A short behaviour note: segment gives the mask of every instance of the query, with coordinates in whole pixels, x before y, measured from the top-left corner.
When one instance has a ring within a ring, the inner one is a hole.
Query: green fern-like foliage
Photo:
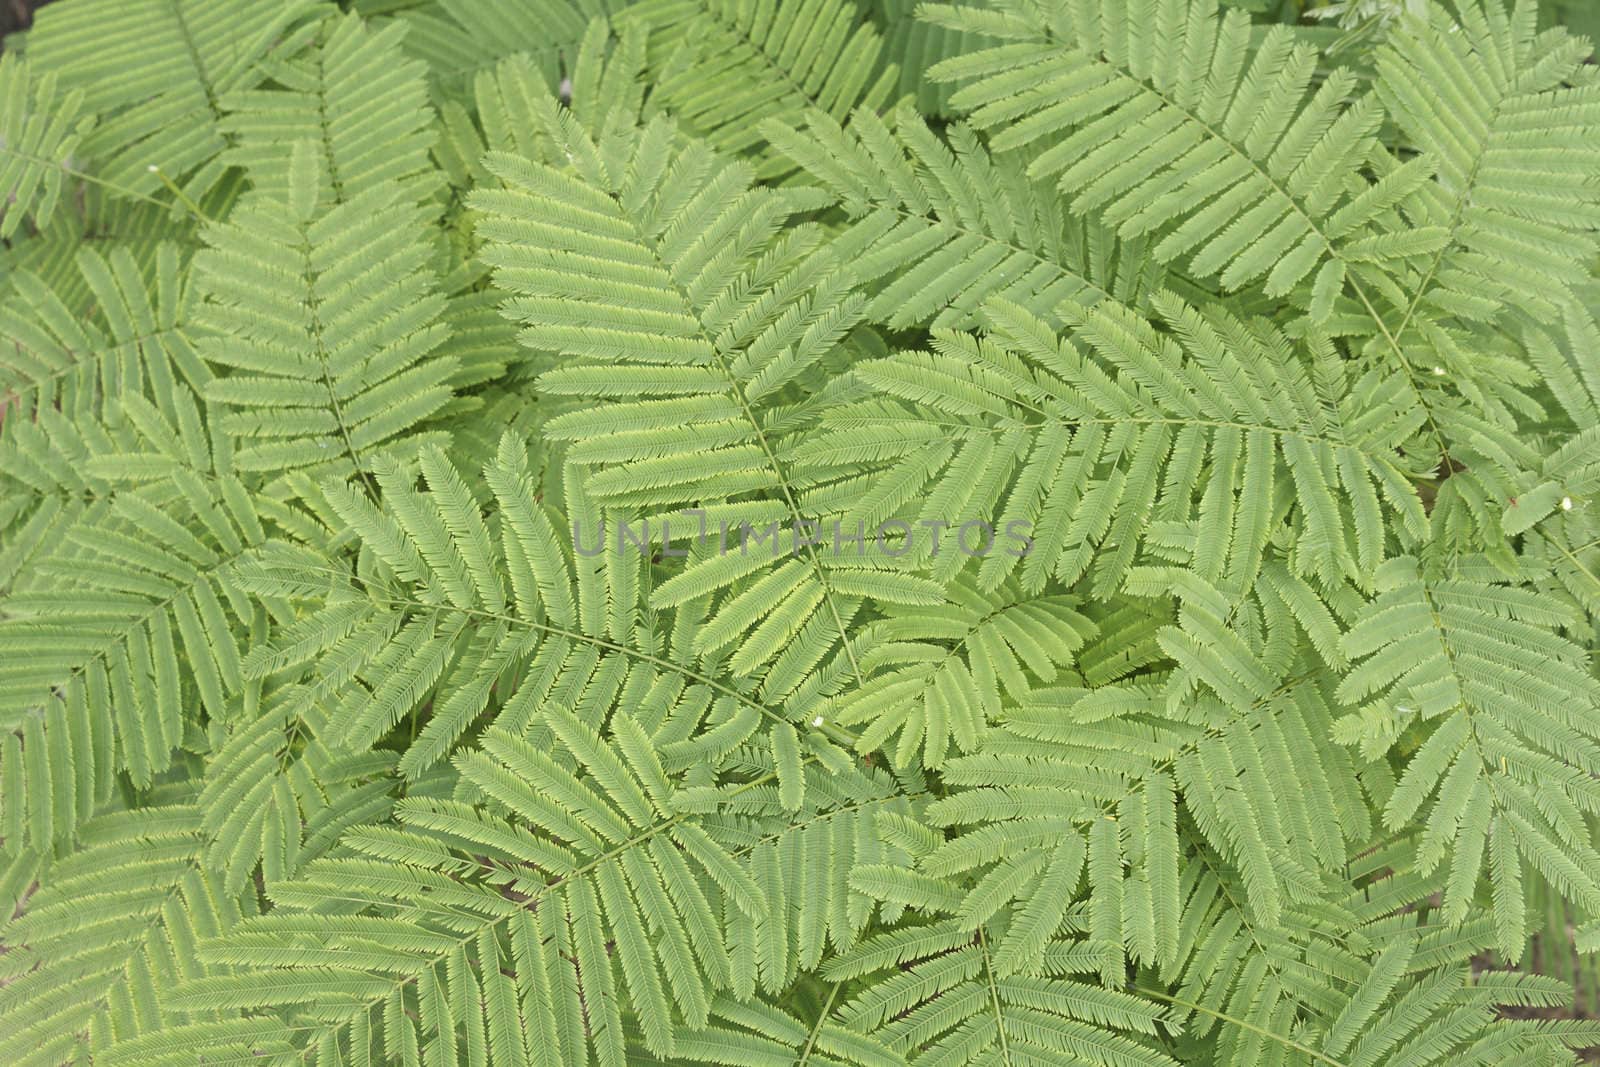
[[[312,0],[198,2],[194,0],[91,0],[46,12],[22,46],[39,70],[55,75],[62,87],[79,91],[99,122],[81,147],[97,160],[96,176],[129,192],[151,194],[163,186],[150,166],[160,167],[191,196],[199,196],[226,175],[222,152],[227,146],[220,97],[225,92],[257,86],[276,55],[294,47],[327,7]]]
[[[1398,1067],[1574,1064],[1600,1037],[1581,1015],[1600,951],[1600,283],[1600,83],[1579,4],[1462,0],[1319,4],[1206,0],[351,0],[56,0],[0,57],[0,1064],[667,1067]]]
[[[7,102],[4,115],[0,120],[0,137],[8,148],[4,171],[0,173],[0,189],[6,189],[8,201],[0,221],[0,236],[10,237],[30,215],[35,226],[47,226],[61,195],[65,177],[73,170],[73,152],[82,134],[76,116],[82,105],[82,92],[68,93],[58,101],[58,79],[52,75],[34,81],[27,61],[7,56],[0,64],[0,87]]]

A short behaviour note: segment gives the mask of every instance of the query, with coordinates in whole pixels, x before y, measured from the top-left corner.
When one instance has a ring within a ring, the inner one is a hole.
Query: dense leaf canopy
[[[1570,1064],[1600,1033],[1569,1010],[1600,967],[1550,969],[1530,944],[1600,951],[1600,76],[1576,1],[1493,0],[57,0],[0,57],[0,1063],[754,1067],[1403,1067]]]

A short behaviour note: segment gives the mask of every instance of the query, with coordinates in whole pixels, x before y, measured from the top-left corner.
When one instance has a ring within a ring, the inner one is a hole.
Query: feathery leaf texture
[[[226,145],[221,98],[227,92],[258,86],[276,54],[289,50],[329,7],[314,0],[88,0],[43,10],[26,41],[27,54],[41,74],[54,74],[63,88],[82,92],[84,106],[100,119],[81,149],[100,163],[95,176],[132,194],[153,194],[161,189],[160,173],[197,199],[224,178],[226,169],[219,157]]]
[[[444,302],[428,264],[428,249],[406,228],[391,223],[413,210],[400,185],[386,181],[327,209],[318,209],[321,170],[310,141],[294,141],[287,196],[255,199],[203,232],[207,247],[196,256],[195,277],[203,295],[195,323],[202,358],[231,372],[206,384],[206,400],[227,409],[217,426],[238,440],[232,460],[240,471],[280,471],[336,465],[365,472],[384,445],[414,427],[449,401],[454,360],[434,354],[448,333],[442,318]]]
[[[81,90],[61,94],[53,71],[35,79],[27,60],[8,55],[0,60],[0,98],[5,100],[4,112],[0,114],[0,146],[5,146],[6,156],[0,167],[0,191],[6,198],[0,217],[0,238],[12,236],[27,218],[40,228],[48,225],[62,194],[63,178],[73,170],[74,154],[87,125],[77,118],[84,101]]]
[[[853,4],[839,0],[804,0],[782,4],[759,4],[741,0],[641,0],[618,12],[620,24],[639,23],[649,28],[653,90],[673,113],[725,152],[734,153],[761,146],[760,120],[815,111],[840,120],[856,107],[877,108],[886,103],[898,76],[894,63],[884,60],[881,36]],[[779,159],[769,156],[756,162],[756,170],[765,177],[787,169]]]
[[[1292,21],[1309,5],[1178,0],[56,0],[0,57],[0,1064],[449,1067],[1403,1067],[1574,1064],[1600,1030],[1573,1010],[1600,952],[1600,283],[1600,66],[1540,0],[1433,0],[1351,5],[1336,22]]]
[[[813,113],[803,134],[773,120],[764,128],[773,145],[834,194],[855,225],[833,239],[838,254],[854,264],[862,282],[880,282],[867,315],[892,327],[969,325],[974,311],[989,298],[1004,298],[1046,318],[1067,298],[1089,303],[1114,293],[1129,304],[1153,286],[1158,266],[1137,244],[1121,251],[1105,229],[1062,212],[1049,186],[1030,177],[1016,152],[993,157],[969,127],[951,126],[942,140],[917,113],[904,106],[895,112],[892,130],[871,111],[857,110],[847,130],[823,114]]]
[[[1227,290],[1258,280],[1267,296],[1283,295],[1333,256],[1333,242],[1361,221],[1354,180],[1373,143],[1382,113],[1348,69],[1336,69],[1313,91],[1316,51],[1284,27],[1274,27],[1252,51],[1249,17],[1236,9],[1219,16],[1211,0],[1115,0],[1106,4],[1059,4],[1043,24],[1031,3],[998,4],[994,10],[934,7],[927,14],[934,23],[991,32],[1008,43],[947,59],[929,72],[932,78],[969,82],[950,99],[1001,150],[1048,143],[1029,164],[1030,175],[1052,177],[1075,211],[1096,211],[1124,237],[1162,232],[1151,253],[1157,260],[1181,260],[1197,279],[1217,275]],[[1336,209],[1353,207],[1335,226]]]

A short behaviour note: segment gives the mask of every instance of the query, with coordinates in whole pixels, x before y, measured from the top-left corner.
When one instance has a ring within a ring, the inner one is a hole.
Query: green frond
[[[97,126],[82,140],[82,154],[96,161],[99,180],[127,195],[152,196],[164,191],[157,170],[195,200],[221,182],[226,167],[221,157],[227,145],[220,100],[225,93],[259,86],[276,56],[295,50],[316,16],[327,13],[327,6],[311,0],[90,0],[43,11],[26,38],[27,55],[41,75],[54,74],[63,89],[81,91],[85,108],[99,116]]]
[[[894,1067],[907,1061],[871,1037],[828,1020],[826,1010],[809,1025],[781,1008],[763,1002],[745,1003],[722,998],[711,1006],[718,1022],[704,1029],[683,1033],[677,1042],[676,1055],[687,1062],[728,1065],[732,1067],[785,1067],[794,1063],[821,1062],[847,1064],[853,1067]]]
[[[950,113],[949,100],[954,87],[928,78],[928,71],[942,61],[973,49],[978,41],[973,34],[933,23],[918,16],[919,4],[910,0],[874,0],[869,8],[884,37],[884,51],[899,67],[898,96],[910,95],[921,114],[944,117]]]
[[[1218,277],[1226,290],[1259,281],[1269,295],[1285,294],[1335,260],[1330,216],[1355,197],[1358,169],[1372,149],[1382,112],[1371,95],[1358,95],[1355,76],[1339,67],[1313,90],[1317,54],[1286,27],[1274,27],[1252,52],[1249,16],[1234,8],[1220,15],[1212,0],[1115,0],[1093,5],[1056,0],[1045,4],[997,3],[991,9],[928,5],[923,16],[938,26],[1000,38],[1007,42],[946,60],[931,69],[930,77],[964,83],[949,101],[1002,151],[1035,145],[1029,175],[1053,179],[1076,213],[1093,211],[1124,238],[1157,235],[1151,254],[1163,262],[1181,259],[1192,278]]]
[[[241,471],[278,472],[305,469],[367,475],[393,441],[440,409],[448,399],[454,360],[434,354],[447,335],[441,319],[443,307],[415,211],[401,185],[385,181],[339,204],[318,206],[324,185],[311,141],[295,141],[287,201],[255,196],[225,221],[205,227],[206,248],[195,259],[196,282],[201,294],[195,322],[200,357],[230,371],[207,384],[206,399],[227,409],[219,424],[236,441],[232,464]]]
[[[229,892],[238,893],[259,866],[263,883],[270,886],[294,875],[304,864],[327,852],[351,826],[386,817],[393,804],[389,779],[395,761],[390,753],[354,754],[330,742],[326,710],[313,704],[303,689],[288,687],[268,700],[271,706],[252,722],[234,724],[215,747],[200,796],[209,868],[221,874]]]
[[[762,127],[772,146],[830,192],[852,221],[834,240],[835,251],[875,293],[867,316],[896,328],[929,323],[937,327],[968,326],[983,303],[992,297],[1021,305],[1040,317],[1053,319],[1057,306],[1068,299],[1091,304],[1111,294],[1133,305],[1158,284],[1160,274],[1143,241],[1119,242],[1099,226],[1058,210],[1053,188],[1028,176],[1024,153],[991,154],[972,130],[958,123],[939,136],[906,105],[894,111],[892,127],[870,110],[857,110],[845,128],[826,114],[812,112],[803,133],[773,120]]]
[[[433,79],[449,90],[468,88],[473,79],[511,56],[530,62],[546,91],[554,89],[565,72],[563,62],[570,62],[573,48],[582,40],[590,19],[620,10],[624,5],[604,0],[464,0],[425,0],[415,4],[397,4],[394,20],[410,27],[403,40],[408,51],[426,62]]]
[[[45,886],[29,902],[25,913],[5,927],[4,988],[0,990],[0,1009],[9,1023],[0,1039],[0,1053],[8,1063],[43,1067],[119,1049],[164,1034],[164,1028],[188,1023],[224,1027],[166,1008],[166,993],[176,982],[221,971],[195,958],[192,947],[202,938],[218,936],[254,910],[254,901],[229,892],[200,865],[199,813],[191,804],[174,803],[103,815],[83,824],[81,848],[48,870]]]
[[[224,720],[242,684],[239,618],[249,618],[249,607],[234,582],[233,565],[265,536],[261,520],[241,482],[231,476],[206,476],[175,466],[163,489],[120,493],[65,529],[59,547],[41,555],[10,589],[0,627],[0,719],[13,731],[37,715],[67,731],[46,736],[47,752],[60,745],[91,779],[125,768],[134,785],[144,789],[169,766],[184,735],[185,692],[192,692],[209,715]],[[115,764],[96,770],[96,763],[110,756],[115,738]]]
[[[986,595],[958,583],[946,591],[948,602],[931,608],[890,608],[885,618],[863,626],[858,638],[867,650],[860,659],[868,681],[832,702],[824,714],[845,727],[862,727],[856,743],[861,752],[871,752],[898,735],[896,762],[913,763],[920,747],[923,764],[939,767],[952,742],[960,751],[973,751],[983,743],[987,723],[1002,716],[1002,702],[1025,703],[1034,687],[1054,681],[1059,666],[1071,662],[1072,654],[1094,631],[1093,624],[1076,611],[1073,598],[1062,596],[1025,597],[1014,586]]]
[[[439,178],[428,157],[434,139],[423,62],[403,58],[404,26],[395,24],[373,33],[358,17],[324,21],[316,39],[299,55],[274,57],[272,86],[235,89],[218,97],[221,131],[231,142],[221,161],[245,169],[256,192],[287,200],[291,183],[285,146],[308,140],[316,147],[320,202],[346,203],[389,181],[403,185],[407,201],[423,199],[435,190]]]
[[[181,383],[200,389],[209,378],[183,328],[190,323],[193,297],[186,278],[186,258],[178,246],[164,243],[155,249],[154,261],[147,270],[128,248],[114,247],[108,256],[88,247],[77,250],[72,265],[84,291],[71,305],[40,275],[20,270],[10,278],[12,293],[0,315],[0,378],[17,418],[7,423],[5,441],[16,442],[17,426],[60,416],[67,421],[104,415],[108,399],[150,394],[158,405],[167,406],[167,394]]]
[[[191,389],[210,379],[183,330],[192,310],[180,251],[162,243],[145,270],[128,248],[115,248],[108,258],[90,249],[79,249],[73,268],[75,287],[82,286],[82,315],[41,277],[21,272],[13,280],[13,299],[0,314],[0,379],[10,398],[8,416],[0,430],[0,482],[8,501],[5,544],[0,550],[0,582],[8,584],[59,543],[63,533],[124,487],[135,487],[183,470],[209,477],[214,465],[203,417]]]
[[[636,22],[616,27],[597,17],[585,29],[572,59],[566,66],[568,89],[553,97],[551,79],[524,54],[512,55],[475,79],[473,97],[482,138],[474,137],[468,164],[473,167],[478,184],[491,184],[494,176],[482,165],[484,151],[509,152],[556,165],[565,161],[567,149],[560,116],[564,110],[594,138],[611,141],[617,151],[627,151],[635,126],[660,111],[653,95],[647,99],[643,77],[647,61],[646,28]]]
[[[802,0],[781,4],[757,4],[741,0],[642,0],[623,10],[618,19],[623,25],[636,20],[649,28],[652,77],[655,93],[675,116],[728,154],[760,149],[762,120],[815,110],[839,121],[857,107],[882,108],[898,79],[898,70],[884,60],[882,38],[854,4],[836,0]],[[789,166],[770,157],[756,166],[761,177],[777,176]]]
[[[398,804],[401,827],[359,827],[344,836],[345,855],[313,861],[296,877],[268,885],[277,908],[200,949],[209,966],[235,969],[186,982],[168,996],[173,1009],[193,1013],[270,1007],[307,1020],[309,1027],[286,1023],[262,1040],[286,1043],[328,1061],[416,1043],[436,1055],[459,1039],[478,1047],[487,1064],[522,1063],[555,1048],[565,1062],[622,1063],[637,1040],[655,1056],[696,1055],[711,1042],[713,1005],[700,990],[738,988],[750,954],[763,960],[792,937],[776,910],[789,881],[782,868],[802,862],[834,836],[860,839],[875,806],[901,803],[891,782],[858,775],[844,794],[825,787],[792,825],[777,796],[773,771],[727,782],[717,803],[676,799],[682,785],[665,777],[659,743],[632,717],[615,716],[604,732],[553,702],[519,733],[493,728],[456,760],[461,798],[416,796]],[[873,1041],[830,1024],[817,1039],[849,1056],[873,1051]],[[199,1022],[170,1031],[167,1041],[208,1034]],[[129,1044],[130,1062],[143,1062],[150,1045]],[[508,1016],[498,1002],[504,996],[524,1006]],[[803,910],[799,930],[812,928]],[[342,1008],[328,1013],[330,995]]]
[[[859,594],[916,603],[928,596],[922,587],[875,576],[883,567],[802,544],[813,518],[799,511],[793,477],[774,446],[782,427],[772,412],[776,403],[833,351],[862,314],[862,299],[850,291],[850,274],[805,228],[778,239],[774,229],[795,210],[787,196],[751,185],[748,167],[724,162],[699,141],[676,146],[672,126],[657,120],[641,130],[628,155],[609,163],[581,132],[570,168],[561,170],[509,155],[488,157],[504,188],[475,193],[488,260],[530,347],[553,349],[571,359],[539,380],[549,394],[573,398],[576,406],[551,420],[545,431],[576,461],[594,465],[587,491],[615,508],[646,508],[660,517],[758,493],[776,509],[774,522],[753,532],[772,546],[746,552],[753,514],[716,536],[742,545],[738,560],[726,553],[704,565],[718,570],[698,596],[778,560],[760,594],[741,601],[748,611],[782,603],[731,655],[735,674],[745,675],[770,662],[813,620],[841,642]],[[729,621],[719,641],[703,635],[701,649],[714,651],[747,626]],[[748,620],[737,598],[720,608],[728,619]],[[613,361],[628,365],[626,378],[611,373]]]
[[[1559,30],[1536,36],[1524,13],[1533,5],[1520,1],[1512,18],[1499,3],[1459,0],[1453,14],[1442,5],[1429,5],[1423,18],[1403,20],[1378,53],[1376,91],[1394,122],[1434,169],[1433,181],[1416,189],[1402,208],[1418,225],[1438,228],[1445,237],[1419,262],[1416,276],[1406,278],[1409,303],[1392,332],[1402,336],[1411,317],[1473,317],[1486,300],[1532,307],[1560,307],[1571,280],[1595,254],[1593,231],[1600,214],[1600,199],[1580,176],[1600,165],[1593,135],[1600,126],[1600,85],[1581,73],[1593,44]]]
[[[28,60],[9,55],[0,60],[0,98],[6,102],[0,114],[0,191],[5,197],[5,209],[0,215],[0,237],[11,237],[27,218],[36,229],[48,226],[61,197],[64,179],[76,169],[75,151],[92,121],[79,120],[84,98],[82,91],[59,92],[57,76],[51,71],[35,79]]]
[[[913,1063],[1037,1062],[1080,1062],[1112,1067],[1156,1067],[1176,1063],[1158,1048],[1153,1038],[1167,1011],[1122,992],[1052,976],[1021,981],[997,970],[992,936],[981,927],[964,933],[960,945],[911,949],[919,958],[906,959],[893,975],[880,980],[844,1004],[839,1012],[845,1025],[861,1027]],[[1046,951],[1046,957],[1066,960],[1090,943],[1062,941]],[[855,960],[845,955],[835,965],[840,973],[855,970]],[[880,947],[870,940],[859,950],[869,961]],[[920,932],[926,937],[937,929],[929,926]]]
[[[1418,847],[1417,866],[1426,873],[1449,859],[1444,915],[1449,922],[1463,922],[1471,909],[1485,864],[1489,867],[1503,952],[1513,956],[1522,949],[1524,893],[1500,891],[1522,885],[1524,861],[1564,897],[1590,910],[1600,907],[1600,859],[1590,843],[1586,817],[1596,800],[1589,785],[1599,753],[1591,711],[1600,706],[1600,692],[1583,651],[1558,633],[1576,621],[1567,611],[1515,587],[1468,576],[1438,577],[1421,574],[1414,560],[1396,559],[1379,571],[1379,595],[1344,639],[1344,649],[1358,662],[1340,684],[1339,699],[1364,705],[1337,725],[1337,737],[1370,750],[1392,748],[1404,733],[1417,733],[1397,785],[1384,807],[1384,822],[1392,829],[1412,820],[1431,798]]]
[[[16,276],[34,275],[46,283],[68,308],[92,308],[93,291],[77,264],[79,254],[91,248],[104,258],[110,251],[125,250],[145,272],[151,272],[162,248],[171,245],[187,251],[197,246],[197,217],[187,214],[175,220],[165,205],[151,200],[122,198],[86,177],[78,177],[66,190],[48,226],[30,232],[28,239],[12,241],[9,247],[0,248],[0,274],[9,288]],[[241,191],[243,183],[233,175],[195,206],[208,216],[225,213]]]
[[[1322,363],[1332,381],[1310,382],[1289,341],[1265,324],[1193,308],[1165,293],[1154,300],[1163,333],[1130,309],[1111,303],[1070,309],[1074,337],[1058,338],[1049,326],[1013,304],[991,303],[987,338],[937,333],[932,351],[901,353],[855,366],[854,375],[892,401],[856,402],[829,413],[823,429],[797,451],[809,475],[819,482],[841,467],[846,472],[804,499],[823,511],[846,499],[882,501],[877,522],[916,498],[937,500],[940,514],[977,514],[994,531],[1027,535],[1027,550],[991,552],[978,565],[980,587],[992,589],[1015,571],[1026,589],[1037,590],[1052,577],[1070,585],[1090,573],[1098,595],[1118,589],[1158,531],[1183,528],[1193,569],[1247,589],[1256,580],[1275,529],[1286,521],[1298,533],[1296,568],[1327,583],[1356,578],[1381,562],[1390,536],[1408,541],[1423,534],[1425,520],[1404,455],[1424,416],[1376,372],[1354,380],[1343,367]],[[1272,501],[1281,491],[1293,504],[1292,512]]]

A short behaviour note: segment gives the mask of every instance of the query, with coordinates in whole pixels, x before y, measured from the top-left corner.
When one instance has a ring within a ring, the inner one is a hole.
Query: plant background
[[[1536,937],[1520,969],[1550,975],[1573,984],[1576,1000],[1571,1010],[1528,1010],[1515,1014],[1553,1018],[1600,1018],[1600,954],[1580,955],[1575,949],[1572,927],[1564,922],[1561,901],[1551,898],[1547,930]],[[1560,25],[1600,41],[1600,0],[1540,0],[1541,25]],[[1250,12],[1257,22],[1297,22],[1339,0],[1221,0],[1225,4]],[[29,28],[34,12],[54,0],[0,0],[0,36]],[[1587,1062],[1600,1063],[1600,1049],[1590,1050],[1581,1056]],[[410,0],[390,0],[389,9],[398,10],[411,6]],[[1366,0],[1370,3],[1402,5],[1406,0]],[[858,0],[858,5],[869,10],[877,5],[876,0]],[[1484,968],[1497,964],[1488,954],[1481,961]],[[1566,939],[1554,932],[1563,925],[1566,929]],[[0,407],[0,422],[5,410]]]
[[[1576,1015],[1587,1018],[1600,1017],[1600,958],[1579,956],[1570,943],[1552,943],[1548,937],[1543,936],[1536,940],[1528,965],[1529,969],[1559,977],[1574,984],[1577,994]],[[1600,38],[1600,0],[1541,0],[1542,22],[1567,26],[1575,32]],[[1309,11],[1325,5],[1329,0],[1224,0],[1233,6],[1260,14],[1263,18],[1292,22],[1301,18]],[[25,29],[30,23],[33,12],[53,0],[0,0],[0,34]],[[1595,1050],[1587,1058],[1600,1063],[1600,1050]],[[402,0],[396,7],[406,6]]]
[[[1575,32],[1594,36],[1600,29],[1600,4],[1593,0],[1541,0],[1545,22],[1567,26]],[[1293,21],[1303,16],[1306,11],[1326,4],[1331,0],[1225,0],[1236,7],[1287,21]],[[0,34],[28,27],[33,12],[52,0],[0,0]],[[403,2],[395,6],[405,6]]]

